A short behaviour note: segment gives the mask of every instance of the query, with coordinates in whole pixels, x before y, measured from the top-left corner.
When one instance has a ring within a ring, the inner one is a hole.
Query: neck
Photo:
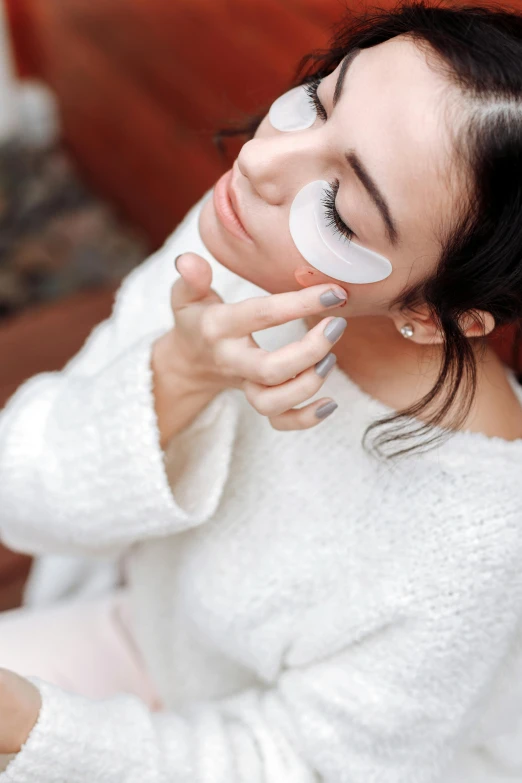
[[[442,345],[420,345],[402,336],[389,318],[373,317],[354,317],[349,320],[347,329],[333,350],[337,358],[338,367],[348,375],[361,389],[390,408],[398,411],[406,409],[418,402],[431,391],[439,374],[443,352]],[[504,366],[493,350],[487,345],[474,341],[477,371],[477,391],[474,403],[464,426],[467,429],[501,437],[508,440],[522,437],[522,413],[519,402],[510,386]],[[465,387],[462,392],[461,405],[466,404]],[[430,409],[420,415],[421,420],[429,417]],[[453,413],[460,406],[457,399]],[[437,408],[441,402],[440,397],[436,402]]]
[[[338,362],[338,366],[368,393],[395,409],[405,408],[418,401],[430,391],[438,376],[442,355],[442,347],[438,345],[420,345],[402,336],[389,318],[368,316],[350,319],[345,333],[334,349]]]

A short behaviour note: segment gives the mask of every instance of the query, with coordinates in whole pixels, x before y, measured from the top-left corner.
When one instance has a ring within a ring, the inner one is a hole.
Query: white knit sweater
[[[23,749],[0,778],[1,783],[424,783],[497,783],[522,779],[522,444],[463,432],[435,451],[386,465],[365,454],[360,443],[365,426],[388,409],[361,391],[340,369],[335,369],[325,389],[340,405],[332,418],[307,431],[278,432],[250,407],[239,390],[224,391],[161,453],[151,391],[150,348],[156,337],[172,326],[169,292],[176,273],[172,260],[182,251],[195,250],[209,259],[214,269],[213,287],[229,302],[267,293],[217,264],[202,245],[197,230],[200,201],[160,251],[131,273],[120,288],[111,318],[99,325],[63,372],[42,374],[26,382],[9,402],[0,419],[0,535],[9,546],[31,553],[87,553],[104,557],[125,553],[133,605],[134,632],[167,711],[153,714],[133,695],[92,702],[34,678],[44,698],[40,718]],[[303,321],[256,333],[257,342],[270,350],[306,333]]]

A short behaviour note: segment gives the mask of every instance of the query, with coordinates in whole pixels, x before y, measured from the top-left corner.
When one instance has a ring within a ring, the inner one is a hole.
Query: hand
[[[39,691],[31,682],[8,670],[0,668],[0,754],[9,754],[18,753],[28,738],[38,718],[41,707],[41,699]]]
[[[330,398],[323,398],[298,409],[294,408],[318,392],[325,380],[313,367],[330,352],[333,344],[324,336],[324,330],[330,318],[324,318],[299,341],[271,352],[260,349],[250,333],[322,312],[328,308],[320,302],[320,296],[330,290],[343,291],[339,286],[324,284],[292,292],[251,298],[239,303],[227,304],[211,289],[212,269],[206,260],[193,253],[186,253],[178,258],[177,267],[181,276],[172,286],[171,303],[176,326],[157,341],[155,354],[157,375],[169,376],[169,366],[173,377],[189,377],[193,390],[211,398],[224,388],[233,387],[242,389],[249,403],[261,414],[267,416],[273,428],[283,430],[304,429],[317,425],[321,421],[314,412]],[[168,410],[167,395],[164,399],[164,408]],[[163,392],[168,385],[163,383]]]

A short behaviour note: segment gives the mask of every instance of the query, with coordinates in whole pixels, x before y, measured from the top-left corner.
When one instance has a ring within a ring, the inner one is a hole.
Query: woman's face
[[[380,282],[357,284],[340,282],[348,294],[348,315],[388,315],[391,303],[405,287],[422,280],[434,271],[441,250],[440,235],[452,222],[458,203],[458,186],[453,185],[450,136],[444,116],[450,90],[448,82],[428,65],[425,54],[404,36],[356,53],[342,79],[342,64],[319,84],[318,96],[328,119],[318,116],[310,128],[288,132],[275,129],[266,115],[253,139],[244,144],[232,168],[228,192],[249,238],[233,231],[216,210],[214,199],[206,200],[200,218],[200,230],[203,241],[213,255],[228,268],[272,294],[335,280],[309,264],[294,245],[289,227],[289,214],[294,197],[305,185],[315,180],[340,181],[335,204],[342,221],[354,231],[353,241],[389,259],[393,272]]]

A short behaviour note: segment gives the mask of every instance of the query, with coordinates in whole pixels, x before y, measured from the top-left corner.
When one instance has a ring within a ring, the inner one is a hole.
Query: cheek
[[[303,287],[295,280],[294,271],[304,263],[294,248],[290,247],[288,251],[284,251],[284,243],[274,241],[274,247],[269,249],[266,255],[258,259],[257,268],[252,271],[260,282],[256,283],[271,293],[281,293],[297,290]]]
[[[411,267],[396,268],[394,264],[392,273],[389,277],[382,281],[370,284],[349,285],[351,312],[356,315],[371,315],[382,316],[389,315],[397,306],[395,302],[411,283]]]

